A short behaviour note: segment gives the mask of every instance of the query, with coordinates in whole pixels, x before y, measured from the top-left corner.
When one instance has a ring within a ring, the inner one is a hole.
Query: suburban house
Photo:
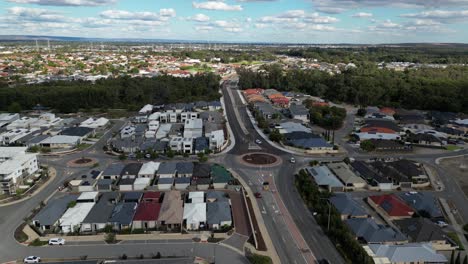
[[[368,204],[373,208],[381,215],[386,219],[391,220],[397,220],[406,218],[410,218],[413,216],[414,212],[410,207],[397,196],[393,194],[388,194],[390,195],[370,196],[367,199]]]
[[[325,189],[331,192],[331,191],[336,192],[343,192],[344,188],[344,186],[332,172],[325,166],[318,166],[314,167],[307,167],[306,170],[309,175],[313,178],[315,183],[321,188]]]
[[[225,168],[224,167],[217,164],[216,164],[211,167],[211,174],[210,172],[213,182],[213,187],[216,189],[223,189],[227,188],[227,186],[232,180],[232,176],[230,172]]]
[[[41,211],[33,217],[32,221],[33,225],[42,231],[50,230],[54,228],[57,224],[60,218],[67,209],[70,203],[76,201],[78,195],[68,195],[64,196],[51,199]]]
[[[161,207],[159,214],[158,221],[160,225],[168,230],[175,230],[180,229],[183,219],[183,213],[184,211],[183,206],[183,202],[180,191],[170,191],[166,192],[164,198],[162,202]]]
[[[158,202],[141,202],[138,206],[135,215],[133,219],[133,229],[152,229],[157,227],[158,225],[158,221],[159,215],[161,208],[161,204]]]
[[[124,179],[128,178],[132,179],[136,178],[143,165],[142,163],[128,163],[130,164],[126,164],[122,171],[122,176],[120,176]]]
[[[183,211],[183,221],[185,225],[184,225],[187,230],[198,230],[205,227],[207,219],[207,213],[206,215],[207,209],[207,204],[203,202],[198,202],[200,203],[185,203]]]
[[[91,210],[95,204],[94,202],[84,202],[80,203],[76,203],[76,205],[72,207],[68,208],[68,210],[63,214],[59,220],[59,224],[62,231],[64,233],[79,232],[81,224]]]
[[[185,122],[184,128],[184,132],[183,137],[186,138],[195,138],[203,136],[203,123],[202,119],[187,119]]]
[[[229,202],[223,201],[216,201],[214,202],[210,202],[206,204],[207,213],[206,214],[206,222],[209,228],[215,230],[221,229],[225,226],[231,226],[232,224],[231,207]]]
[[[49,137],[40,142],[39,145],[44,148],[57,149],[70,149],[74,148],[80,144],[82,139],[82,138],[78,136],[73,136],[57,135],[55,136]]]
[[[176,177],[177,169],[176,170],[177,164],[178,163],[172,162],[164,162],[162,163],[161,163],[157,172],[157,177],[161,179],[162,178],[172,178]]]
[[[369,216],[363,207],[358,203],[354,200],[353,200],[351,196],[345,193],[338,193],[329,199],[329,200],[331,204],[335,207],[340,214],[342,220],[353,218],[365,218],[369,217]]]
[[[15,194],[17,189],[18,185],[22,183],[25,178],[37,172],[39,169],[37,158],[37,154],[29,153],[26,152],[27,148],[25,147],[0,147],[0,194]]]
[[[81,138],[81,140],[83,140],[88,137],[94,134],[94,130],[93,128],[83,127],[70,127],[65,129],[60,132],[60,135],[69,136],[77,136]]]
[[[402,264],[412,264],[416,263],[433,264],[441,264],[448,263],[447,258],[443,255],[436,252],[432,246],[428,243],[410,243],[408,244],[397,245],[375,244],[370,244],[364,247],[368,255],[373,258],[375,263]]]
[[[353,218],[345,220],[345,224],[350,228],[355,235],[358,240],[367,244],[382,243],[390,244],[391,243],[408,243],[408,238],[404,235],[398,231],[390,227],[384,225],[380,225],[372,218]]]
[[[121,163],[112,163],[104,170],[100,176],[100,178],[104,179],[108,179],[117,180],[119,179],[125,166],[125,164]]]
[[[309,153],[324,153],[333,151],[333,145],[329,143],[319,135],[310,132],[300,131],[289,132],[284,134],[284,141],[286,145],[297,148],[302,149]]]
[[[104,229],[108,223],[111,216],[114,208],[116,204],[119,200],[119,193],[115,192],[108,192],[102,194],[99,200],[84,219],[81,225],[81,232],[94,232],[99,231]]]
[[[194,164],[191,162],[177,162],[176,165],[177,177],[192,177],[194,168]]]
[[[216,130],[211,132],[210,134],[209,141],[209,149],[215,151],[220,151],[225,141],[225,139],[224,130],[220,129],[221,130]]]
[[[437,224],[426,218],[419,217],[417,218],[411,218],[399,220],[395,221],[395,223],[402,232],[408,236],[410,242],[421,243],[431,243],[434,249],[438,251],[448,251],[456,249],[456,243],[449,241],[448,237]]]
[[[328,167],[337,177],[344,185],[346,189],[350,190],[359,189],[364,189],[367,185],[366,181],[360,177],[355,174],[351,170],[347,164],[343,162],[338,162],[340,163],[331,163],[327,164]]]
[[[405,193],[399,193],[399,197],[407,203],[413,210],[426,217],[428,217],[433,220],[444,220],[444,215],[439,205],[439,201],[433,194],[429,193],[417,192],[419,193],[412,193],[409,192]]]
[[[373,170],[369,164],[363,161],[355,161],[351,163],[351,167],[354,172],[362,178],[368,183],[368,189],[387,191],[392,190],[394,187],[393,182],[384,176],[377,173]]]
[[[139,203],[142,199],[143,197],[143,193],[141,192],[127,192],[123,194],[123,199],[122,199],[124,203]]]
[[[122,230],[131,228],[132,225],[132,221],[136,211],[137,205],[137,203],[133,202],[125,202],[123,203],[119,203],[115,206],[109,219],[109,223],[112,225],[114,230]]]
[[[158,162],[149,161],[151,162],[144,163],[140,169],[140,170],[138,173],[138,177],[141,178],[149,178],[151,179],[155,177],[156,171],[159,169],[160,163]]]
[[[290,117],[293,119],[299,120],[305,123],[309,122],[310,120],[310,113],[308,109],[303,105],[294,104],[294,103],[290,105],[289,109],[290,113]]]
[[[157,182],[158,191],[159,190],[171,190],[174,185],[174,178],[159,178]]]

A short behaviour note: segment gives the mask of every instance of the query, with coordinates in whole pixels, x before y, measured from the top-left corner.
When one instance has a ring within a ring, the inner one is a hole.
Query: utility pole
[[[326,200],[328,204],[328,221],[327,228],[328,232],[330,230],[331,214],[331,204],[329,200],[330,199],[324,198],[318,198],[321,200]]]
[[[39,52],[38,40],[37,39],[35,40],[36,46],[36,51]]]

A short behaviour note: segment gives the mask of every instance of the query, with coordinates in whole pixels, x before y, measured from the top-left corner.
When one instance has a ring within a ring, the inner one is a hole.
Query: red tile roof
[[[155,199],[159,200],[161,196],[161,193],[159,192],[146,192],[145,194],[144,192],[143,199]]]
[[[386,212],[389,216],[394,217],[406,217],[410,216],[414,214],[414,211],[398,197],[392,194],[390,195],[370,196],[369,199],[371,200]]]
[[[133,220],[136,221],[155,221],[158,219],[161,207],[161,203],[148,202],[144,202],[139,204],[137,209]]]
[[[387,107],[382,107],[381,109],[380,107],[380,112],[385,114],[393,116],[395,114],[395,110],[393,108]]]
[[[366,133],[364,132],[371,133],[386,133],[393,134],[397,133],[397,132],[391,129],[383,127],[378,127],[375,126],[371,127],[364,127],[360,129],[360,131]]]

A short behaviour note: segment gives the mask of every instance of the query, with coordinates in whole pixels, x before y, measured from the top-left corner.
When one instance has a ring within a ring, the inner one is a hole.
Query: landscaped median
[[[369,264],[374,263],[372,259],[367,254],[363,248],[354,237],[351,232],[342,221],[340,214],[326,203],[322,200],[330,198],[331,193],[324,191],[320,191],[316,185],[312,181],[310,176],[302,169],[295,177],[295,184],[297,189],[308,208],[312,209],[316,214],[315,218],[324,231],[340,253],[347,262],[352,263]],[[329,214],[330,212],[330,221],[328,220]],[[328,227],[328,222],[330,222],[329,228]]]

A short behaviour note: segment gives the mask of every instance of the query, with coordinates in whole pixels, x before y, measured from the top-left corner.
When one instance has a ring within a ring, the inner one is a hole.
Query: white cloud
[[[12,7],[7,9],[8,13],[12,16],[12,19],[31,21],[37,21],[62,22],[68,20],[66,17],[57,12],[45,9],[30,8],[18,7]]]
[[[210,20],[210,17],[204,14],[197,14],[194,16],[189,18],[190,20],[198,22],[206,22]]]
[[[373,17],[373,14],[371,13],[364,12],[360,12],[358,13],[357,13],[353,15],[352,16],[352,17],[361,18],[369,18]]]
[[[198,31],[210,31],[214,29],[214,27],[212,26],[195,26],[195,30]]]
[[[439,10],[432,10],[430,11],[425,11],[418,13],[406,14],[402,14],[401,17],[410,18],[425,19],[436,20],[445,22],[458,21],[468,21],[468,10],[453,11]]]
[[[217,20],[210,23],[210,26],[218,28],[223,30],[227,32],[242,32],[243,30],[240,24],[239,24],[235,22],[231,22],[223,20]]]
[[[35,4],[39,5],[58,6],[96,6],[109,5],[113,4],[117,2],[117,0],[6,0],[9,2],[20,4]]]
[[[329,16],[322,16],[317,13],[313,13],[304,17],[304,21],[309,23],[324,24],[328,24],[335,23],[339,21],[337,18]]]
[[[267,23],[271,23],[284,24],[285,27],[297,27],[298,23],[328,24],[335,23],[339,21],[337,18],[329,16],[321,16],[318,12],[308,14],[303,10],[291,10],[275,16],[265,16],[258,19],[257,22],[263,24]],[[290,23],[292,25],[286,25]]]
[[[388,6],[404,8],[429,8],[452,7],[456,7],[456,8],[468,6],[468,0],[394,0],[390,1],[384,0],[308,0],[313,2],[314,6],[318,11],[328,13],[341,13],[347,10],[370,7],[375,7]]]
[[[159,13],[149,12],[131,12],[123,10],[107,10],[100,13],[101,17],[106,19],[127,20],[132,20],[155,21],[166,21],[171,17],[175,17],[175,10],[171,9],[161,9]]]
[[[242,6],[238,5],[229,5],[224,2],[220,1],[209,1],[205,2],[193,2],[192,4],[194,8],[201,9],[210,10],[229,11],[241,11],[243,10]]]

